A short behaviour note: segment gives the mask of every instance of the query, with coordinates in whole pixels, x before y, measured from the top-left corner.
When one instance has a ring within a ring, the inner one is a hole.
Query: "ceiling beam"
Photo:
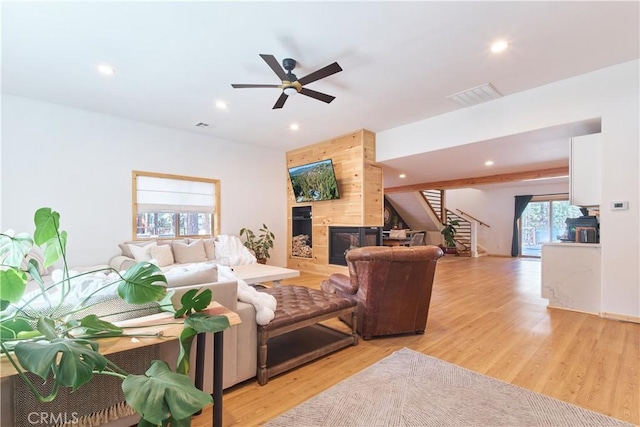
[[[555,177],[568,176],[569,172],[568,166],[529,171],[509,173],[487,176],[432,182],[385,188],[384,189],[384,194],[409,192],[425,190],[455,188],[462,188],[477,185],[481,185],[502,183],[544,178],[551,178]]]

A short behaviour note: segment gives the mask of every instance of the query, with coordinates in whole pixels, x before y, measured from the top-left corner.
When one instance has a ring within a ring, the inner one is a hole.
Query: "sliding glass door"
[[[549,198],[549,196],[535,196],[527,206],[520,219],[520,256],[540,257],[542,243],[559,242],[565,233],[565,222],[566,218],[576,218],[582,215],[578,207],[570,205],[567,197],[557,198]]]

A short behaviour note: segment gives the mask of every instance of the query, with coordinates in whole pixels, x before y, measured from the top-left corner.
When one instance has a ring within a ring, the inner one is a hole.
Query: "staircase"
[[[438,218],[440,224],[445,224],[452,220],[457,221],[459,225],[455,226],[456,230],[455,240],[458,244],[457,248],[459,256],[477,256],[486,255],[486,251],[476,243],[475,254],[473,252],[472,235],[474,226],[482,225],[488,227],[488,225],[465,213],[458,210],[460,215],[444,207],[444,190],[423,190],[421,192],[424,198],[431,209],[433,214]],[[474,221],[473,225],[467,217],[468,216]]]
[[[442,223],[446,221],[443,211],[443,206],[444,190],[423,190],[422,193],[425,198],[430,206],[433,212],[437,217],[440,223]]]
[[[459,225],[454,227],[456,228],[455,240],[458,244],[457,248],[459,256],[471,256],[471,223],[466,219],[452,211],[445,209],[447,223],[452,220],[457,221]]]

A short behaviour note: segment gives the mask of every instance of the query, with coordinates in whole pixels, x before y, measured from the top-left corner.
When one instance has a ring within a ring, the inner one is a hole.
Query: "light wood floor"
[[[486,257],[472,259],[446,256],[438,263],[426,334],[421,335],[381,338],[365,341],[272,379],[264,386],[259,386],[254,379],[226,390],[224,396],[224,426],[257,426],[297,405],[399,349],[406,347],[507,382],[595,411],[640,425],[640,325],[604,319],[592,315],[547,308],[546,301],[540,297],[540,264],[539,260]],[[284,281],[284,284],[297,284],[318,288],[323,276],[302,273],[301,277]],[[211,411],[208,407],[192,424],[197,427],[211,426]],[[330,323],[335,326],[342,326],[339,321]]]

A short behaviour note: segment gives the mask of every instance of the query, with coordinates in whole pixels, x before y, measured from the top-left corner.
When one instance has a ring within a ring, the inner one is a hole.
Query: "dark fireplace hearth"
[[[347,265],[345,256],[347,251],[355,247],[370,246],[380,246],[382,243],[382,227],[329,227],[329,264]]]

